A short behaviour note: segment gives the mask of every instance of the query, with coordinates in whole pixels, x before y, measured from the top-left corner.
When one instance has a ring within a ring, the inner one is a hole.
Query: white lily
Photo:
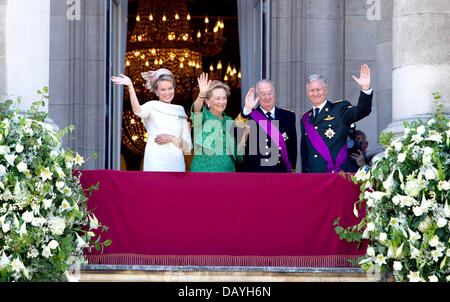
[[[48,167],[47,167],[42,170],[41,169],[40,175],[43,181],[48,180],[50,180],[53,174]]]
[[[435,247],[441,244],[441,243],[437,235],[434,235],[428,242],[431,247]]]
[[[57,188],[61,191],[62,191],[65,185],[66,184],[62,181],[57,181],[59,182],[55,182],[57,183],[55,184]]]
[[[82,165],[84,162],[83,156],[82,158],[77,152],[77,154],[74,160],[75,164],[80,165]]]
[[[10,166],[14,165],[15,159],[16,161],[17,156],[12,154],[7,154],[9,155],[5,155],[5,158],[9,165],[12,165]]]
[[[439,258],[443,256],[442,250],[438,249],[434,249],[436,250],[432,250],[431,253],[432,256],[434,261],[437,262],[439,261]]]
[[[416,259],[418,259],[420,255],[420,251],[418,249],[411,245],[410,248],[410,254],[411,258]]]
[[[42,253],[41,253],[43,257],[48,258],[52,256],[51,250],[49,246],[44,246],[42,250]]]
[[[418,240],[422,238],[421,237],[420,233],[412,231],[411,229],[407,230],[409,231],[409,237],[410,241],[412,241],[413,242]]]
[[[14,272],[21,272],[24,268],[25,270],[25,267],[22,262],[21,262],[19,258],[15,258],[11,263],[11,267]]]
[[[419,272],[410,271],[410,272],[407,277],[408,277],[410,282],[419,282],[423,281],[421,277],[420,276]]]
[[[432,141],[434,141],[440,143],[442,142],[442,135],[436,131],[433,130],[429,132],[429,136],[425,138],[425,140]]]
[[[437,277],[438,276],[432,275],[428,277],[429,282],[438,282],[439,281]]]
[[[376,256],[375,263],[376,263],[381,267],[383,264],[387,264],[386,261],[387,258],[384,255],[380,254]]]
[[[20,237],[21,237],[26,234],[27,234],[26,223],[25,221],[21,226],[19,232]]]
[[[4,269],[6,267],[10,264],[10,257],[7,257],[4,251],[3,251],[2,255],[0,259],[0,270]]]
[[[71,208],[70,203],[65,199],[64,199],[60,207],[61,211],[70,210]]]
[[[29,223],[33,221],[34,216],[32,212],[27,211],[22,214],[22,218],[25,222]]]

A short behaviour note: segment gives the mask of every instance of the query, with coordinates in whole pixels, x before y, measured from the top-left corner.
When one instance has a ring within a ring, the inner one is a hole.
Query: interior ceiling
[[[215,20],[217,16],[223,19],[225,26],[223,34],[226,40],[224,43],[222,52],[214,57],[204,57],[204,70],[207,70],[208,66],[212,63],[215,65],[220,58],[224,62],[231,62],[238,69],[240,68],[239,45],[238,29],[237,6],[237,0],[187,0],[188,8],[194,22],[202,20],[207,14],[210,19]],[[137,2],[140,0],[129,0],[128,19],[129,23],[128,34],[131,35],[135,25],[135,20],[137,13]],[[169,0],[159,0],[162,1],[171,1]]]

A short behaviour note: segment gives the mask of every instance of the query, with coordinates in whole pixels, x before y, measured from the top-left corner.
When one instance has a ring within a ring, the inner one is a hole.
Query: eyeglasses
[[[271,97],[273,96],[273,92],[268,92],[266,93],[258,93],[258,96],[261,98]]]

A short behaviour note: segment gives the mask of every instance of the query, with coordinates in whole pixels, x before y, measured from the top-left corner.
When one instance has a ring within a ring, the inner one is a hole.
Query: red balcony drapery
[[[339,239],[332,224],[337,217],[341,217],[341,225],[348,226],[358,223],[360,219],[353,216],[353,205],[358,200],[359,188],[339,175],[333,174],[196,173],[192,172],[138,172],[102,170],[82,171],[81,185],[86,188],[99,182],[99,190],[93,192],[87,203],[101,223],[108,226],[109,230],[102,234],[102,239],[112,239],[112,244],[104,249],[103,255],[94,250],[86,254],[89,264],[152,265],[239,266],[324,267],[350,267],[349,259],[356,259],[365,253],[365,249],[357,249],[355,244],[351,244]]]

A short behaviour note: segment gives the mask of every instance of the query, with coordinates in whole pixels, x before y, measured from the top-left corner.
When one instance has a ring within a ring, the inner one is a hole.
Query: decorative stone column
[[[306,2],[305,7],[305,23],[304,34],[302,38],[305,42],[305,50],[303,58],[305,64],[304,77],[301,86],[305,86],[305,78],[311,74],[321,74],[327,79],[328,85],[328,99],[333,100],[343,99],[345,87],[344,71],[345,57],[344,53],[345,43],[344,39],[345,37],[344,20],[345,16],[344,1],[324,0],[316,0],[314,1],[301,1]],[[306,95],[306,88],[302,87],[305,103],[305,110],[311,108],[311,104]]]
[[[69,139],[68,134],[63,141],[64,145],[77,152],[85,158],[95,153],[99,154],[97,160],[89,160],[83,167],[87,169],[104,169],[104,142],[106,133],[104,129],[105,121],[105,59],[105,4],[103,0],[81,1],[79,16],[72,19],[67,16],[70,7],[65,1],[51,0],[50,11],[50,77],[49,81],[50,97],[49,114],[62,129],[70,125],[75,125],[74,139]]]
[[[6,25],[7,7],[7,0],[0,0],[0,101],[2,101],[7,91],[7,81],[6,56],[6,37],[7,29]]]
[[[432,92],[440,92],[442,96],[441,102],[445,105],[444,112],[450,112],[450,87],[449,83],[450,75],[450,36],[448,32],[450,25],[450,2],[446,0],[394,0],[393,5],[393,59],[392,88],[393,92],[392,113],[392,122],[385,131],[390,131],[399,137],[403,132],[403,120],[426,119],[436,108],[433,99]]]
[[[381,20],[377,20],[377,39],[376,54],[377,60],[376,64],[377,70],[377,77],[376,75],[377,83],[376,91],[377,97],[377,118],[378,140],[380,131],[386,128],[392,121],[392,20],[393,0],[380,0],[381,10]]]
[[[378,118],[377,110],[380,100],[378,92],[378,67],[376,63],[377,57],[377,24],[381,21],[371,16],[369,10],[371,6],[367,4],[367,1],[353,0],[343,0],[345,6],[344,41],[344,64],[342,74],[344,88],[343,95],[338,98],[332,99],[330,96],[330,100],[335,101],[343,98],[356,105],[360,95],[360,86],[353,80],[352,75],[359,76],[361,65],[366,64],[371,68],[371,86],[375,91],[372,103],[372,111],[370,115],[361,120],[356,123],[356,128],[364,132],[369,143],[367,152],[369,156],[377,151],[377,136],[379,131],[376,126]],[[391,68],[389,68],[389,75],[391,72]]]
[[[343,66],[343,40],[344,36],[343,29],[344,6],[342,1],[328,0],[300,1],[296,0],[277,0],[271,2],[271,79],[275,84],[277,99],[277,106],[295,111],[297,119],[297,133],[300,133],[300,119],[302,114],[312,106],[306,94],[305,83],[306,77],[313,73],[319,73],[327,77],[331,99],[341,99],[344,93]],[[300,151],[298,154],[296,171],[301,171]]]

